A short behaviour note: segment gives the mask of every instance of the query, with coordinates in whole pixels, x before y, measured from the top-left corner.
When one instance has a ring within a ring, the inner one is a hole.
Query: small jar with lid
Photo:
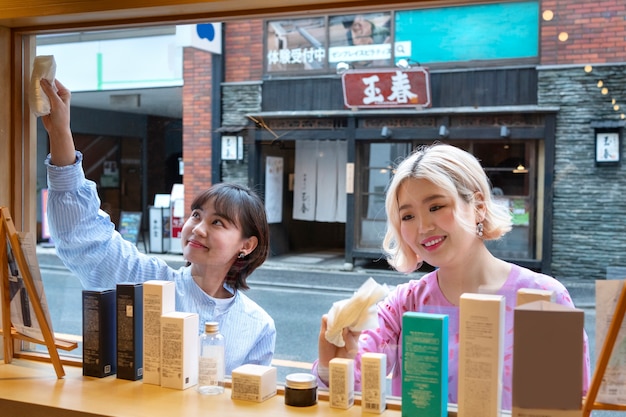
[[[294,373],[286,376],[285,381],[285,404],[290,406],[301,407],[305,407],[315,405],[317,402],[317,381],[315,376],[309,373]]]

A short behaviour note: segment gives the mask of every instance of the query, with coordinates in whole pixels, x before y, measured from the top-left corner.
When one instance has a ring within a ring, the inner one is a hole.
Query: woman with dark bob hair
[[[246,278],[267,259],[269,248],[269,228],[263,202],[253,191],[241,185],[222,183],[216,184],[193,199],[190,214],[183,226],[181,233],[183,255],[188,264],[176,271],[158,257],[141,253],[134,244],[123,239],[117,231],[108,214],[101,210],[96,184],[86,178],[82,166],[83,154],[76,150],[70,128],[70,91],[57,80],[54,87],[45,80],[41,80],[41,87],[50,100],[50,114],[41,117],[49,136],[50,153],[46,159],[49,191],[48,202],[48,215],[51,235],[56,245],[57,253],[64,263],[80,280],[85,289],[114,288],[120,282],[144,282],[150,280],[174,281],[176,289],[176,311],[197,313],[199,317],[199,333],[204,331],[204,322],[217,320],[221,333],[225,336],[226,373],[243,364],[270,365],[275,347],[276,331],[273,319],[258,305],[240,290],[248,289]]]

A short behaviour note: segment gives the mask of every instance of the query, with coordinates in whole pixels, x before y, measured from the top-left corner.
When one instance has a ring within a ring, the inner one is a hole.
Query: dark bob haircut
[[[249,288],[246,282],[246,278],[267,259],[269,252],[269,228],[264,203],[256,193],[247,187],[232,183],[217,183],[195,197],[191,205],[191,210],[200,209],[211,200],[216,211],[241,228],[243,238],[257,237],[258,245],[253,251],[243,258],[237,258],[228,272],[225,280],[227,284],[236,290]]]

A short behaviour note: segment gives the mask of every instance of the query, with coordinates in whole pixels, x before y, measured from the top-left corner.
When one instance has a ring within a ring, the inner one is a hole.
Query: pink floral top
[[[459,307],[451,304],[444,296],[439,287],[437,280],[437,272],[433,271],[420,279],[397,286],[378,306],[379,328],[363,331],[359,341],[359,352],[356,357],[355,372],[355,389],[360,391],[360,355],[365,352],[381,352],[387,355],[387,370],[392,373],[392,395],[401,396],[402,379],[401,372],[402,344],[401,335],[403,314],[408,311],[415,311],[448,315],[449,337],[449,354],[448,399],[449,403],[458,403],[458,361],[459,331]],[[496,294],[505,296],[506,302],[504,362],[502,409],[511,410],[512,398],[513,317],[517,294],[517,290],[523,288],[550,290],[555,291],[555,302],[573,307],[574,305],[566,288],[554,278],[534,272],[528,269],[512,264],[511,272],[506,282]],[[590,365],[588,338],[584,333],[583,395],[586,394],[589,385]],[[315,373],[317,364],[313,367]],[[323,385],[323,381],[318,381]]]

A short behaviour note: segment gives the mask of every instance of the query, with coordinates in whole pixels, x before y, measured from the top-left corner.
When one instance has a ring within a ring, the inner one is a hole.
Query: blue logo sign
[[[207,23],[209,24],[197,24],[196,26],[196,30],[199,38],[202,39],[206,39],[210,42],[214,40],[215,38],[215,29],[213,24],[211,23]]]

